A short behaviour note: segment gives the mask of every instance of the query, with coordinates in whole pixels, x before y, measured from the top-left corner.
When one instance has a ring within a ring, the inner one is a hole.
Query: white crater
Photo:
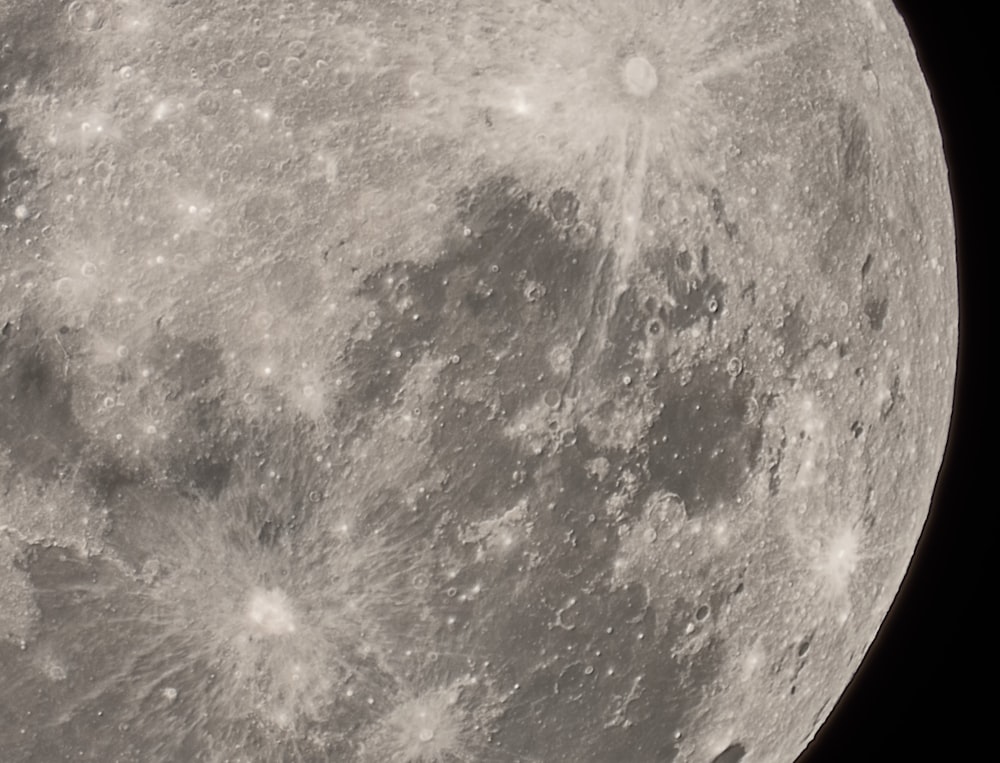
[[[633,56],[626,61],[623,71],[624,84],[628,92],[637,97],[648,98],[658,85],[658,76],[652,64],[644,56]]]
[[[262,633],[275,636],[294,633],[296,629],[295,619],[287,596],[279,589],[254,589],[249,599],[246,612],[247,619]]]

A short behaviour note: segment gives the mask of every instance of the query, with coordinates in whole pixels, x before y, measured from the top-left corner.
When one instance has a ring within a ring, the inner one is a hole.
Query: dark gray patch
[[[861,272],[862,280],[866,278],[871,268],[874,263],[874,256],[872,253],[868,253],[863,263],[861,268]]]
[[[706,244],[700,248],[697,264],[688,248],[657,248],[644,253],[643,260],[645,266],[651,275],[671,297],[669,304],[654,297],[647,298],[643,305],[650,317],[659,317],[668,326],[676,331],[684,330],[705,319],[710,330],[724,310],[724,296],[727,286],[720,278],[709,270],[709,249]]]
[[[550,196],[548,207],[551,215],[560,224],[569,226],[576,224],[579,207],[579,202],[576,196],[572,192],[565,189],[558,189]]]
[[[896,408],[899,403],[905,401],[906,397],[902,391],[900,375],[896,374],[893,378],[890,388],[890,398],[883,403],[880,413],[880,418],[884,421]]]
[[[54,85],[50,76],[54,65],[60,57],[65,57],[68,46],[50,31],[59,27],[63,4],[54,0],[42,0],[38,2],[9,3],[4,6],[4,16],[0,24],[0,105],[13,93],[15,86],[52,90]],[[13,219],[13,211],[19,191],[32,183],[36,174],[33,168],[28,167],[17,147],[20,132],[11,127],[7,113],[0,109],[0,222],[8,222]]]
[[[786,304],[776,334],[784,353],[782,357],[785,365],[790,368],[799,364],[806,356],[810,348],[810,324],[805,314],[805,307],[804,298],[800,298],[794,305]]]
[[[14,219],[13,213],[15,185],[25,182],[28,171],[24,160],[17,148],[19,132],[10,128],[7,113],[0,110],[0,222],[8,222]]]
[[[722,281],[712,274],[708,274],[703,277],[689,280],[680,285],[673,294],[676,304],[669,314],[668,319],[670,327],[679,331],[690,327],[703,319],[707,320],[710,329],[723,307],[723,294],[725,287]]]
[[[776,496],[780,489],[781,482],[780,467],[787,442],[787,437],[783,434],[777,447],[769,447],[766,462],[768,474],[768,488],[770,496]]]
[[[146,358],[156,371],[155,380],[165,389],[167,399],[174,399],[200,390],[213,380],[221,378],[225,371],[221,348],[216,338],[186,339],[159,332],[145,351]]]
[[[110,504],[119,500],[128,488],[141,484],[149,475],[135,465],[124,462],[115,455],[104,452],[87,452],[81,470],[81,477],[88,487],[92,499],[104,504]]]
[[[638,763],[660,763],[676,759],[677,751],[672,733],[696,699],[698,686],[716,671],[720,656],[713,644],[691,659],[682,660],[669,657],[671,645],[652,636],[653,622],[641,625],[647,639],[638,640],[636,630],[621,628],[615,620],[603,620],[615,623],[616,634],[606,640],[594,641],[588,650],[561,654],[556,644],[549,665],[528,673],[521,683],[522,702],[513,704],[503,715],[496,739],[508,750],[528,758],[567,763],[583,760],[626,760]],[[629,668],[598,676],[598,669],[587,675],[587,663],[577,656],[592,649],[600,649],[603,658]],[[604,727],[598,735],[593,730],[595,718],[607,719]],[[545,724],[537,723],[538,706],[545,706]],[[602,622],[597,621],[592,632],[600,632]],[[683,627],[678,620],[672,626]]]
[[[269,548],[274,548],[283,534],[283,527],[273,520],[268,519],[261,523],[257,537],[262,546]]]
[[[713,759],[711,763],[740,763],[746,754],[746,748],[741,744],[737,743],[731,745]]]
[[[864,313],[869,323],[870,328],[876,331],[882,331],[888,311],[888,297],[870,297],[865,300],[864,305]]]
[[[449,254],[430,266],[399,261],[365,277],[360,294],[372,300],[372,307],[346,353],[352,374],[345,413],[361,407],[374,410],[393,401],[412,365],[429,352],[456,360],[445,376],[452,384],[485,378],[494,380],[495,401],[507,410],[513,410],[542,388],[538,377],[547,371],[546,349],[560,340],[570,341],[587,320],[590,306],[586,299],[600,258],[594,241],[579,242],[565,238],[531,194],[506,176],[462,191],[457,201],[459,222],[470,234],[454,241]]]
[[[746,423],[746,417],[752,382],[745,375],[734,379],[716,365],[703,365],[693,368],[691,381],[683,386],[677,381],[665,389],[661,401],[664,407],[648,433],[650,489],[671,489],[684,500],[690,516],[702,514],[717,502],[734,498],[742,487],[749,472],[756,463],[762,443],[761,423]]]
[[[16,325],[6,321],[5,333],[0,339],[0,444],[6,449],[13,464],[28,475],[42,479],[56,477],[69,471],[78,458],[85,444],[85,435],[74,414],[72,403],[72,385],[66,366],[66,360],[58,344],[27,316],[22,316]]]
[[[485,519],[497,511],[499,500],[512,504],[532,490],[534,465],[524,460],[518,452],[516,445],[505,436],[503,422],[493,415],[488,407],[481,404],[443,401],[437,407],[439,420],[444,424],[433,432],[431,442],[436,462],[448,469],[451,475],[442,498],[447,506],[458,504],[460,521],[473,522]]]
[[[721,313],[724,283],[709,272],[708,249],[679,262],[674,250],[664,250],[656,274],[669,286],[673,300],[648,300],[633,287],[612,295],[606,268],[611,258],[596,233],[567,235],[569,196],[539,201],[512,178],[495,178],[457,195],[456,233],[445,239],[445,252],[433,265],[403,261],[384,266],[363,278],[358,295],[370,301],[343,357],[349,379],[338,416],[349,437],[403,406],[403,383],[418,361],[429,356],[445,361],[419,414],[432,424],[424,447],[429,469],[447,474],[419,512],[408,511],[391,491],[379,499],[370,520],[376,525],[404,521],[429,523],[446,516],[452,544],[466,564],[434,601],[435,611],[452,617],[452,629],[475,629],[477,652],[504,657],[495,661],[499,681],[521,682],[523,702],[510,704],[496,739],[512,755],[564,762],[585,759],[672,760],[677,753],[662,724],[675,722],[698,701],[695,691],[678,690],[679,685],[696,686],[718,669],[719,656],[710,646],[695,657],[670,658],[668,645],[656,642],[657,621],[674,615],[653,609],[642,585],[612,589],[607,578],[619,543],[616,526],[602,507],[622,486],[624,472],[649,475],[647,490],[670,489],[684,496],[693,514],[737,493],[760,446],[759,424],[744,424],[745,401],[753,382],[747,373],[735,380],[714,364],[696,368],[690,385],[667,377],[655,393],[639,382],[648,374],[634,350],[650,336],[650,325],[680,329],[706,318],[710,325]],[[582,428],[567,445],[556,438],[540,452],[530,452],[508,434],[514,417],[555,391],[565,397],[575,379],[554,378],[548,355],[556,343],[575,348],[570,376],[582,375],[621,402],[652,393],[663,409],[643,447],[626,450],[597,446]],[[459,528],[496,516],[525,498],[532,507],[531,549],[546,572],[525,582],[523,555],[480,554],[476,540],[462,540]],[[453,594],[476,581],[489,580],[491,599],[509,602],[505,608],[485,608]],[[605,661],[636,668],[600,678],[580,657],[599,650]],[[631,723],[593,734],[592,719],[612,717]],[[589,458],[607,458],[608,473],[596,479],[586,468]],[[432,525],[422,524],[405,537],[432,537]],[[626,703],[635,675],[644,675],[639,693]],[[546,725],[537,726],[537,703],[545,703]],[[634,376],[632,384],[622,385],[622,374]],[[274,531],[262,528],[265,542]]]
[[[177,400],[174,416],[170,422],[173,434],[162,457],[165,464],[165,476],[182,494],[212,498],[217,496],[228,483],[232,473],[232,454],[240,448],[243,432],[231,420],[221,398],[213,395],[184,397]]]
[[[843,177],[847,183],[868,180],[872,170],[872,159],[869,129],[864,117],[853,104],[843,103],[840,108],[838,123],[840,135],[840,160]]]
[[[218,496],[229,481],[232,471],[232,464],[226,458],[225,454],[213,452],[207,455],[199,455],[194,458],[178,463],[173,463],[171,471],[184,483],[183,487],[209,498]]]
[[[681,272],[686,273],[691,270],[693,263],[693,259],[689,251],[685,248],[676,253],[676,263]]]
[[[719,188],[712,188],[709,195],[709,204],[713,217],[715,223],[722,226],[728,238],[733,239],[738,233],[739,228],[737,223],[730,220],[727,216],[724,202]]]
[[[29,3],[9,3],[4,6],[3,24],[0,28],[0,103],[9,96],[15,84],[23,83],[29,87],[50,84],[49,76],[59,57],[65,55],[69,46],[66,40],[61,39],[52,31],[59,28],[66,5],[58,0],[37,0]]]
[[[835,187],[831,189],[837,202],[833,218],[823,235],[819,245],[818,256],[821,272],[831,275],[839,269],[846,269],[859,258],[871,223],[872,194],[871,190],[873,166],[869,128],[862,113],[855,105],[846,102],[840,105],[837,134],[837,160],[841,175],[835,179]]]
[[[712,188],[710,192],[710,207],[716,224],[720,224],[725,218],[725,208],[722,200],[721,193],[718,188]]]

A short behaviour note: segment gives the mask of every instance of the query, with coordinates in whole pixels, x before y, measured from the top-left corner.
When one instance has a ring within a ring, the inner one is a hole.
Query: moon
[[[894,600],[927,514],[952,408],[958,318],[954,232],[947,173],[933,106],[903,21],[888,0],[553,2],[510,0],[459,8],[437,2],[0,1],[0,708],[0,743],[6,760],[379,762],[792,761],[806,748],[849,682]]]

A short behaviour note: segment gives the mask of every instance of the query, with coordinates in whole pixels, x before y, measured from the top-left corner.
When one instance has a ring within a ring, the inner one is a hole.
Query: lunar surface
[[[5,762],[219,763],[792,762],[823,723],[870,645],[901,583],[930,504],[951,410],[957,323],[954,238],[946,170],[932,105],[904,25],[888,0],[695,0],[260,2],[0,0],[0,756]]]

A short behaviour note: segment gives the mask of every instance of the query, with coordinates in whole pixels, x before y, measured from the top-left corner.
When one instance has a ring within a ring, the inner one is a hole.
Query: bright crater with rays
[[[260,632],[266,635],[274,636],[290,634],[296,632],[296,624],[290,602],[284,592],[279,589],[261,589],[257,588],[251,593],[247,606],[246,615],[248,620]]]

